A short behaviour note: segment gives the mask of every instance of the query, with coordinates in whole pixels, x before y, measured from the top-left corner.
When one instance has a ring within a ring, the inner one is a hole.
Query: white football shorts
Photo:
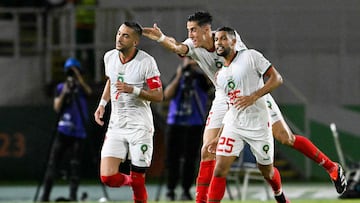
[[[268,95],[265,95],[265,99],[268,106],[268,110],[270,115],[271,123],[272,125],[276,122],[280,120],[283,120],[283,117],[281,112],[278,106],[273,98],[270,94],[266,94]]]
[[[140,167],[149,167],[151,163],[152,159],[153,149],[153,133],[145,130],[139,129],[121,129],[116,131],[107,132],[105,137],[101,152],[101,157],[114,157],[122,159],[125,161],[127,158],[131,159],[131,164]]]
[[[258,163],[264,165],[268,165],[273,163],[274,151],[274,142],[272,134],[271,128],[265,128],[261,130],[252,131],[235,128],[230,124],[225,123],[224,126],[223,131],[219,139],[217,147],[216,155],[227,156],[234,156],[238,157],[243,149],[245,142],[249,144],[252,152],[254,155]]]
[[[223,124],[222,122],[225,115],[228,109],[227,99],[225,95],[220,91],[222,90],[216,90],[215,93],[215,97],[213,101],[212,100],[212,105],[209,112],[206,122],[205,130],[209,129],[220,128],[221,128]]]

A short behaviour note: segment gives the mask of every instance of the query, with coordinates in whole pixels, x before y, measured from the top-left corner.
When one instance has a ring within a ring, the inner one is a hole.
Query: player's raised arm
[[[152,40],[159,42],[162,46],[175,53],[180,55],[184,55],[188,52],[188,48],[186,45],[176,41],[173,37],[165,36],[167,35],[163,34],[159,27],[158,27],[156,23],[155,23],[153,27],[144,27],[143,30],[142,35]]]

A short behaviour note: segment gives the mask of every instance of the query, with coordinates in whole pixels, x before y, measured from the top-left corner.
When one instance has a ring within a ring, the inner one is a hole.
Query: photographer
[[[164,91],[165,100],[170,100],[167,121],[168,126],[166,133],[166,147],[167,191],[167,200],[172,201],[176,200],[175,189],[178,181],[181,180],[182,193],[180,197],[181,200],[192,200],[190,189],[195,180],[195,174],[200,151],[202,134],[204,129],[208,103],[209,99],[209,91],[212,85],[199,68],[195,61],[185,56],[182,63],[178,68],[175,76],[168,85]]]
[[[70,161],[69,171],[66,176],[69,179],[70,189],[69,201],[77,201],[77,194],[80,178],[79,173],[83,142],[87,135],[86,134],[85,126],[87,121],[88,115],[86,96],[91,94],[92,92],[91,88],[87,85],[82,76],[80,62],[72,57],[66,60],[64,66],[64,70],[66,78],[64,82],[58,84],[56,88],[54,103],[54,110],[58,113],[57,126],[57,130],[55,138],[52,144],[46,171],[44,178],[44,189],[41,201],[45,202],[49,201],[49,198],[55,177],[58,175],[59,167],[65,157]]]

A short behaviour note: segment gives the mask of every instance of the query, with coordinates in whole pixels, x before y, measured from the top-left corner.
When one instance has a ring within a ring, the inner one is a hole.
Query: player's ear
[[[211,26],[209,25],[203,25],[202,28],[205,32],[211,32]]]
[[[133,43],[135,47],[139,44],[140,40],[141,39],[137,37],[133,42]]]
[[[232,45],[235,46],[236,44],[236,38],[234,38],[230,41],[232,41]]]

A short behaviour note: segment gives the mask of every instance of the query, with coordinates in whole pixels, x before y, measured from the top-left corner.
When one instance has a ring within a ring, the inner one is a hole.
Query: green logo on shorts
[[[148,149],[148,146],[146,144],[142,144],[144,145],[141,145],[141,150],[144,155],[145,153]]]
[[[268,153],[269,149],[269,145],[264,145],[263,147],[263,151],[265,151],[266,155]]]

